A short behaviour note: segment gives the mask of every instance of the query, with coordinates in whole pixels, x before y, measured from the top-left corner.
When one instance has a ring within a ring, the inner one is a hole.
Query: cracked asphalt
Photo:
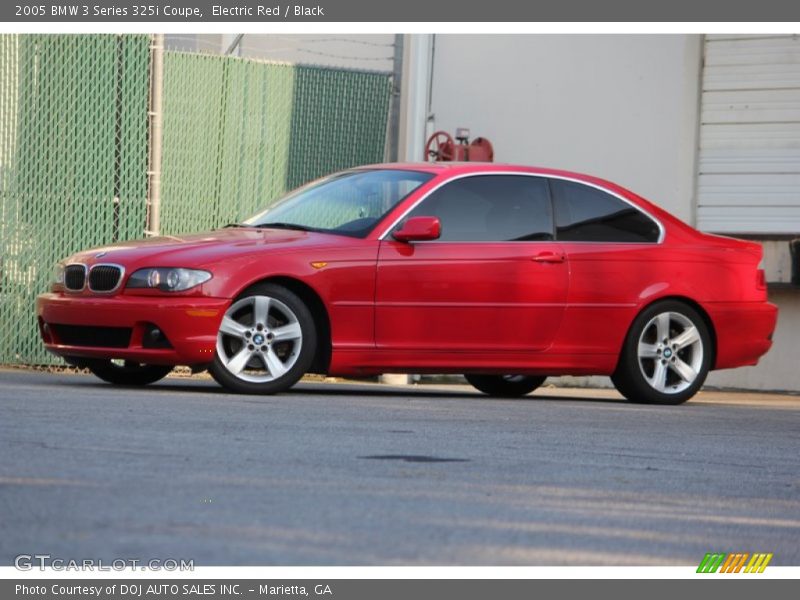
[[[301,383],[292,392],[276,396],[240,396],[225,393],[210,380],[171,378],[145,389],[115,388],[88,376],[0,370],[0,564],[11,564],[17,554],[45,554],[64,559],[193,559],[196,565],[506,565],[696,565],[707,551],[774,552],[773,564],[800,565],[800,396],[704,392],[684,406],[673,407],[628,405],[614,391],[543,388],[524,400],[495,400],[460,386],[389,387],[354,383]]]

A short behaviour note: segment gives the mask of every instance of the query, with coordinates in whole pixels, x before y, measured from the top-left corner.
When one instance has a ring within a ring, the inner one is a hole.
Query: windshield
[[[350,171],[333,175],[295,190],[276,204],[245,221],[242,225],[254,227],[270,227],[309,230],[359,237],[365,237],[388,212],[418,187],[432,178],[431,174],[413,171],[377,169]]]

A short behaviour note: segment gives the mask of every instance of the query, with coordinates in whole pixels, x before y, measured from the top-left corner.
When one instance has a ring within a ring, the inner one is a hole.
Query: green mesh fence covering
[[[150,38],[142,35],[0,35],[0,334],[0,364],[51,364],[57,361],[45,353],[38,338],[34,308],[35,295],[47,289],[54,262],[78,250],[114,241],[144,237],[146,226]],[[161,232],[169,234],[198,231],[242,220],[302,183],[345,167],[382,161],[391,88],[388,74],[280,64],[212,55],[166,52],[163,95],[164,121],[161,208]]]
[[[147,162],[149,38],[145,36],[1,35],[0,44],[0,262],[0,363],[46,363],[54,360],[45,353],[38,338],[34,307],[35,296],[46,289],[56,261],[79,249],[128,238],[142,237],[147,186]]]
[[[269,63],[229,57],[167,52],[165,58],[164,122],[161,225],[162,232],[170,234],[207,229],[239,221],[273,202],[287,191],[313,179],[344,168],[382,161],[391,88],[387,74]]]

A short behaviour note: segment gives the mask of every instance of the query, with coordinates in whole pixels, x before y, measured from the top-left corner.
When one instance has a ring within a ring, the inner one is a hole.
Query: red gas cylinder
[[[487,138],[479,137],[469,143],[469,130],[464,128],[458,128],[455,139],[448,133],[444,131],[438,131],[431,135],[426,144],[425,153],[427,159],[436,162],[442,161],[447,162],[453,161],[462,162],[493,162],[494,155],[492,145]]]

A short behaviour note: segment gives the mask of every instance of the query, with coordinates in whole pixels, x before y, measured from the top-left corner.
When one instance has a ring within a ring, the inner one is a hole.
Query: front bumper
[[[47,350],[59,356],[121,359],[152,364],[190,365],[205,364],[213,360],[219,325],[230,300],[222,298],[192,297],[135,296],[120,295],[109,297],[72,296],[60,293],[46,293],[37,297],[36,308],[41,335]],[[76,343],[72,339],[69,343],[59,336],[59,325],[99,328],[119,328],[130,329],[130,336],[123,347],[110,347],[102,336]],[[146,347],[145,333],[154,326],[161,330],[169,342],[168,347]]]

